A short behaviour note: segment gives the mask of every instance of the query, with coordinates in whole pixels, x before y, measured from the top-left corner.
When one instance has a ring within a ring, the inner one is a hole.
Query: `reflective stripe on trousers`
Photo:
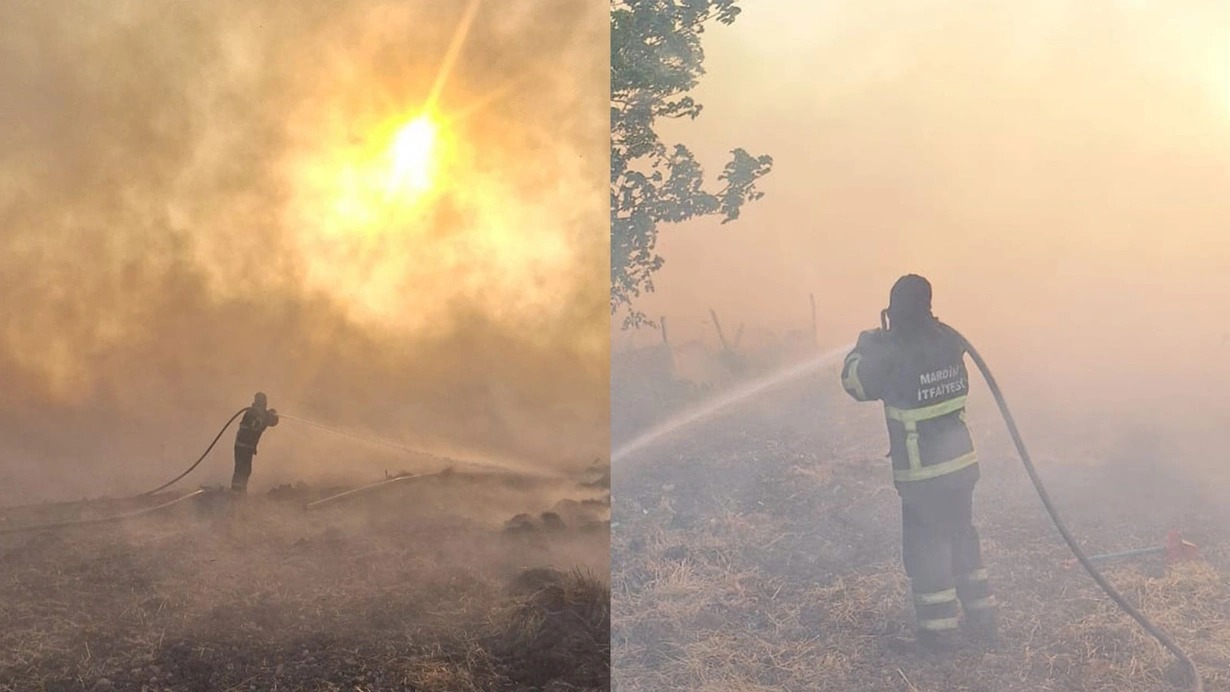
[[[956,576],[956,591],[963,609],[967,611],[986,611],[996,607],[996,600],[991,590],[987,570],[983,568],[978,568],[966,574]]]
[[[922,630],[933,631],[943,631],[957,629],[959,624],[958,615],[958,600],[956,589],[952,588],[933,592],[914,592],[914,604],[918,628]]]

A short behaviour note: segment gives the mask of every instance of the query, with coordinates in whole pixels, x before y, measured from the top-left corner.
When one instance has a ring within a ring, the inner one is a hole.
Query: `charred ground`
[[[308,511],[303,505],[336,489],[288,486],[235,503],[216,490],[168,511],[115,524],[0,537],[0,690],[593,690],[609,688],[608,498],[605,489],[560,482],[525,482],[453,474],[382,490],[356,500]],[[141,503],[93,503],[32,507],[6,513],[4,527],[132,510]],[[560,521],[554,530],[510,530],[494,517],[537,516],[552,510]]]
[[[1103,596],[1086,574],[1065,564],[1071,556],[1050,523],[1017,460],[988,395],[974,397],[970,416],[984,461],[975,510],[988,565],[1002,605],[1002,644],[996,653],[965,651],[948,661],[927,661],[893,650],[890,640],[910,633],[912,618],[899,554],[900,508],[887,473],[883,425],[878,408],[852,406],[827,374],[785,389],[678,434],[615,465],[612,565],[613,619],[613,685],[615,689],[782,690],[1184,690],[1169,655]],[[1230,690],[1230,553],[1225,549],[1228,512],[1208,486],[1177,472],[1184,462],[1130,440],[1110,455],[1092,455],[1035,435],[1028,440],[1041,472],[1078,538],[1092,553],[1158,545],[1172,527],[1202,546],[1203,560],[1165,568],[1157,558],[1106,566],[1107,576],[1138,606],[1185,647],[1202,669],[1206,690]],[[626,379],[616,382],[615,416],[645,416],[645,392],[654,385]],[[621,412],[632,401],[636,412]]]

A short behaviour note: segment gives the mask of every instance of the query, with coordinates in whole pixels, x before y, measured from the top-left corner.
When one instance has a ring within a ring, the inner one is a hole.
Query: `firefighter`
[[[965,341],[931,313],[932,285],[918,274],[901,277],[891,288],[889,306],[881,315],[881,328],[862,332],[854,349],[846,356],[841,374],[843,387],[856,401],[883,401],[889,438],[894,483],[902,503],[902,554],[905,571],[910,581],[916,619],[916,642],[925,652],[944,653],[954,649],[960,610],[965,613],[965,629],[976,640],[990,647],[997,642],[995,602],[981,557],[980,540],[972,519],[973,493],[980,471],[972,438],[966,424],[965,406],[969,380],[964,361]]]
[[[253,457],[257,454],[257,446],[263,433],[267,428],[276,426],[280,421],[276,409],[267,409],[267,399],[265,393],[257,392],[252,403],[243,416],[236,434],[234,449],[235,463],[231,487],[234,492],[246,493],[248,480],[251,474]]]

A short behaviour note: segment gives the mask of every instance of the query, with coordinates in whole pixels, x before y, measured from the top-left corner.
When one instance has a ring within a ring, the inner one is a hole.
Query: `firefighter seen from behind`
[[[931,313],[932,285],[918,274],[901,277],[891,289],[889,307],[881,315],[882,328],[861,332],[854,350],[847,355],[841,375],[844,389],[857,401],[883,401],[889,438],[893,478],[902,503],[902,542],[904,567],[911,584],[917,632],[916,644],[926,653],[944,653],[953,649],[963,609],[967,631],[982,645],[996,644],[995,601],[981,557],[980,539],[972,518],[973,493],[980,471],[965,412],[969,380],[964,361],[966,350],[965,340]]]
[[[244,414],[236,434],[234,449],[235,464],[231,487],[233,491],[246,494],[248,481],[251,474],[253,458],[257,453],[257,447],[262,435],[267,428],[278,425],[279,419],[276,409],[268,409],[266,394],[259,392],[255,394],[253,402]]]

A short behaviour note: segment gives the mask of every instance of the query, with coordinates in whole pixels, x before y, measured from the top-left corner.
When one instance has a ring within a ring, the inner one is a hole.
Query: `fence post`
[[[816,303],[814,293],[809,293],[811,308],[811,322],[813,341],[813,347],[819,347],[818,336]]]
[[[720,341],[724,351],[732,351],[724,335],[720,322],[716,313],[712,308],[709,309],[713,323],[714,324]]]

